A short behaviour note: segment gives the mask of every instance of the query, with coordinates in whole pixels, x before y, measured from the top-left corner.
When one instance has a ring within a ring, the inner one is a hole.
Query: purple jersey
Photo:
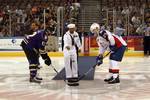
[[[39,52],[39,49],[44,50],[47,40],[48,42],[48,37],[45,32],[44,30],[40,30],[33,32],[33,34],[32,35],[28,35],[24,38],[23,42],[24,41],[29,48],[38,50]]]

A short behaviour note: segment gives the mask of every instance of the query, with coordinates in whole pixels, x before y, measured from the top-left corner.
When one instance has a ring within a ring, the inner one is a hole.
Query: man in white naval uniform
[[[119,74],[119,69],[118,62],[121,62],[127,45],[125,41],[123,39],[119,33],[122,33],[123,30],[119,28],[116,28],[115,34],[113,34],[107,30],[104,30],[104,29],[100,31],[100,27],[99,24],[95,23],[93,23],[90,28],[91,29],[89,30],[97,36],[97,41],[99,48],[99,54],[96,59],[97,65],[99,65],[103,63],[103,56],[104,52],[108,49],[110,49],[111,53],[109,58],[110,62],[109,71],[109,76],[103,81],[108,82],[108,84],[120,83]]]
[[[77,32],[75,32],[75,24],[70,24],[67,26],[69,30],[65,33],[63,38],[64,44],[63,50],[64,54],[64,60],[65,68],[67,83],[70,86],[77,86],[79,85],[78,80],[78,73],[77,58],[77,53],[76,53],[77,51],[75,45],[80,49],[81,47],[81,45],[79,37]]]

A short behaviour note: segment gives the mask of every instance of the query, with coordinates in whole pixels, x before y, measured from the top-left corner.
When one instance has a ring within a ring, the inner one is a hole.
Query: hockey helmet
[[[93,23],[90,27],[90,31],[93,33],[98,34],[100,30],[100,27],[98,23]]]

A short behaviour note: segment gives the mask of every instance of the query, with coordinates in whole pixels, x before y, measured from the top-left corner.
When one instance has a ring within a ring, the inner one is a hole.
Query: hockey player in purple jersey
[[[31,25],[32,34],[30,35],[25,36],[25,37],[21,43],[21,45],[23,49],[23,51],[24,51],[29,63],[30,77],[29,81],[31,82],[40,83],[41,83],[42,78],[39,78],[37,75],[37,70],[40,68],[38,67],[40,63],[39,64],[39,60],[40,54],[42,58],[45,62],[45,64],[49,66],[50,64],[51,66],[51,60],[48,55],[46,51],[45,52],[45,47],[46,43],[48,40],[48,34],[43,30],[39,30],[39,26],[38,23],[34,22]]]

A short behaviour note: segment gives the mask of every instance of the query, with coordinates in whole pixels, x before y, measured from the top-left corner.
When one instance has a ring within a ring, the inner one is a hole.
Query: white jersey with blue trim
[[[101,33],[99,34],[104,33],[104,34],[98,36],[96,40],[97,40],[97,43],[99,47],[99,54],[103,54],[106,50],[109,50],[109,46],[116,46],[118,48],[122,46],[127,46],[127,44],[123,39],[122,37],[117,35],[113,34],[107,30],[104,30],[100,32]],[[105,37],[103,36],[105,33]]]

